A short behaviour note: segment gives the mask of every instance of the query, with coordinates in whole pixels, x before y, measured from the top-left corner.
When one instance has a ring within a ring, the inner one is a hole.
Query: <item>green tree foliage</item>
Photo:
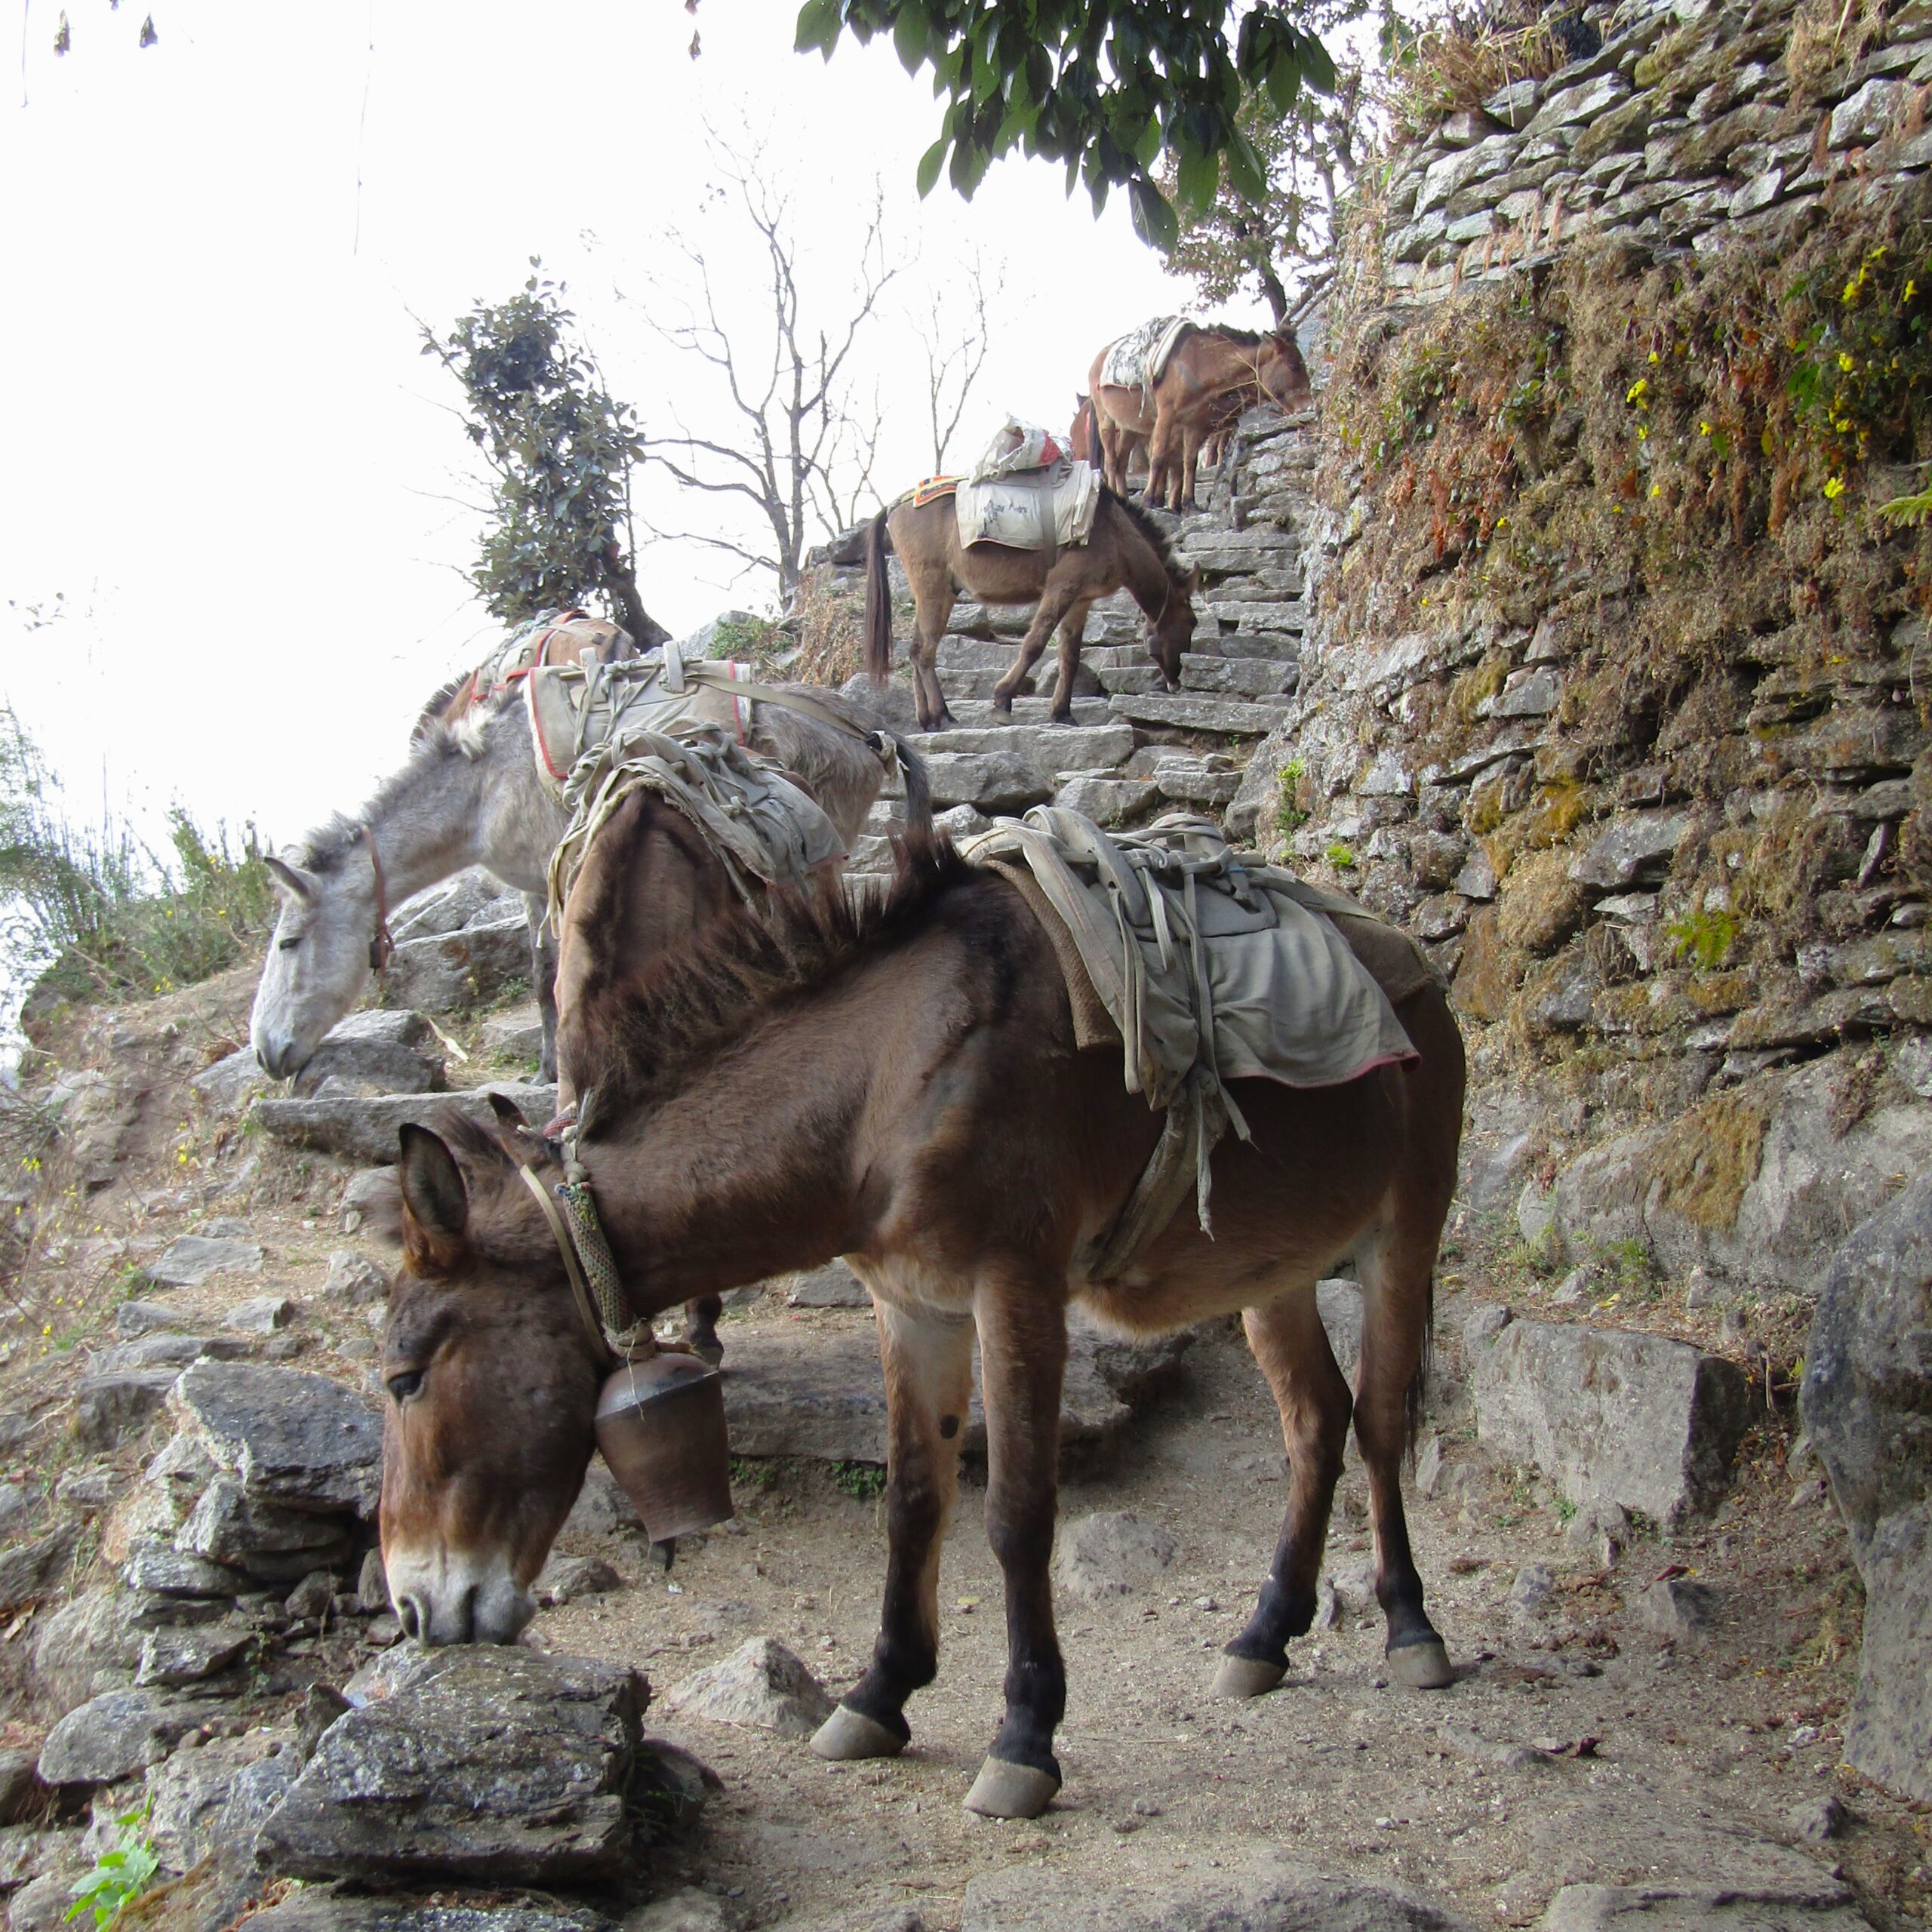
[[[1333,260],[1336,213],[1348,193],[1361,158],[1380,130],[1371,107],[1369,75],[1361,58],[1344,57],[1327,92],[1300,90],[1283,109],[1266,90],[1248,91],[1238,110],[1237,125],[1260,164],[1263,186],[1259,195],[1247,192],[1229,173],[1207,206],[1193,207],[1179,195],[1177,172],[1171,160],[1164,162],[1156,176],[1163,189],[1181,199],[1177,238],[1168,252],[1170,271],[1195,281],[1206,303],[1218,304],[1238,295],[1259,292],[1269,303],[1278,325],[1284,321],[1298,288]],[[1354,25],[1373,13],[1393,20],[1388,0],[1321,0],[1309,18],[1325,34]]]
[[[970,198],[995,158],[1017,149],[1066,165],[1069,192],[1084,180],[1097,211],[1114,186],[1126,188],[1137,231],[1149,244],[1171,250],[1180,235],[1175,208],[1152,171],[1164,154],[1174,192],[1183,206],[1198,211],[1212,206],[1224,173],[1236,190],[1258,202],[1267,192],[1265,167],[1238,115],[1247,94],[1263,93],[1278,114],[1287,113],[1305,85],[1326,91],[1336,79],[1330,57],[1299,18],[1266,0],[1242,11],[1230,0],[805,0],[795,30],[798,50],[829,55],[848,30],[863,42],[888,32],[909,73],[931,69],[935,94],[946,101],[939,137],[918,165],[918,188],[928,194],[944,171],[955,189]]]
[[[630,476],[645,452],[642,434],[629,406],[611,397],[589,354],[574,338],[575,315],[562,304],[563,289],[534,272],[519,293],[500,304],[478,304],[440,338],[426,328],[423,353],[438,356],[462,386],[467,405],[466,432],[491,472],[492,512],[472,579],[491,614],[512,624],[603,594],[614,617],[644,646],[661,641],[667,634],[648,616],[638,597],[630,551]]]

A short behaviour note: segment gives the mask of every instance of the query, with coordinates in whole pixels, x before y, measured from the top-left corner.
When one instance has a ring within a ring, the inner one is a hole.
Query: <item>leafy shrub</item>
[[[151,1801],[114,1819],[118,1833],[116,1848],[100,1854],[94,1866],[76,1884],[71,1895],[75,1901],[63,1916],[63,1923],[71,1923],[91,1915],[96,1932],[103,1932],[115,1921],[123,1909],[149,1888],[159,1873],[159,1860],[143,1828],[149,1818]]]
[[[38,976],[40,994],[69,1000],[165,993],[225,969],[251,952],[274,924],[276,896],[255,827],[246,826],[236,848],[224,827],[205,832],[184,806],[169,808],[169,852],[158,854],[105,808],[97,826],[77,826],[60,804],[57,783],[16,715],[0,712],[0,972],[19,980]]]
[[[832,1474],[834,1485],[844,1494],[860,1501],[872,1501],[882,1494],[886,1486],[887,1472],[884,1468],[871,1463],[841,1460],[832,1464]]]

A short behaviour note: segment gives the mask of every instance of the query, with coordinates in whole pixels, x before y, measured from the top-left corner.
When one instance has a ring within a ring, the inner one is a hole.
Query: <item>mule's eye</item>
[[[386,1386],[392,1398],[399,1405],[420,1393],[424,1380],[423,1371],[411,1370],[399,1373],[387,1379]]]
[[[278,943],[279,949],[285,951],[294,949],[301,943],[302,935],[297,934],[281,940]]]

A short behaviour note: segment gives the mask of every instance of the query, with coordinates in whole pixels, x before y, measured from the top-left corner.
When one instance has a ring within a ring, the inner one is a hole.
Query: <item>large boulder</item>
[[[432,1014],[449,1014],[487,1001],[512,987],[528,986],[531,972],[530,930],[526,917],[520,914],[451,932],[404,940],[396,945],[386,969],[386,995],[401,1005]]]
[[[321,1092],[380,1094],[439,1091],[447,1088],[445,1061],[438,1051],[435,1032],[422,1014],[410,1010],[374,1009],[351,1014],[330,1031],[296,1077],[293,1090],[301,1097]]]
[[[250,1499],[306,1512],[350,1512],[365,1519],[373,1518],[380,1493],[383,1419],[375,1403],[361,1393],[319,1376],[278,1367],[237,1362],[202,1361],[189,1367],[175,1384],[169,1402],[180,1426]]]
[[[1680,1342],[1643,1333],[1508,1319],[1486,1334],[1473,1333],[1468,1352],[1480,1438],[1505,1456],[1536,1463],[1577,1507],[1615,1504],[1667,1525],[1715,1506],[1727,1485],[1733,1457],[1749,1416],[1747,1379],[1737,1365]]]
[[[324,1732],[300,1776],[261,1828],[263,1861],[288,1875],[365,1881],[440,1873],[476,1881],[574,1882],[616,1876],[626,1865],[632,1838],[625,1798],[649,1690],[638,1673],[587,1659],[545,1656],[519,1647],[466,1647],[405,1657],[388,1675],[389,1694],[346,1712]]]
[[[128,1777],[162,1759],[180,1738],[213,1715],[211,1706],[173,1702],[149,1690],[131,1689],[106,1692],[71,1711],[51,1729],[43,1744],[36,1768],[42,1783],[50,1786],[109,1783]]]
[[[591,1908],[546,1898],[509,1899],[489,1903],[449,1903],[423,1896],[384,1897],[310,1887],[247,1919],[251,1932],[614,1932],[613,1921]]]
[[[305,1098],[266,1098],[257,1103],[254,1118],[269,1134],[284,1142],[335,1153],[374,1164],[393,1162],[397,1158],[399,1128],[406,1122],[434,1126],[438,1111],[454,1106],[481,1125],[494,1126],[488,1094],[497,1091],[511,1100],[532,1124],[540,1126],[552,1118],[557,1108],[555,1086],[491,1082],[479,1088],[437,1096],[405,1094],[370,1097],[331,1095]]]
[[[1832,1260],[1814,1318],[1801,1394],[1801,1411],[1844,1518],[1866,1588],[1860,1684],[1844,1727],[1844,1758],[1866,1776],[1912,1800],[1932,1801],[1932,1174],[1921,1174],[1894,1201],[1857,1227]]]
[[[291,1787],[300,1767],[293,1746],[256,1730],[238,1737],[191,1740],[148,1771],[147,1790],[152,1806],[147,1835],[165,1870],[185,1872],[210,1853],[235,1852],[249,1863],[262,1823]]]
[[[260,1273],[264,1258],[260,1245],[244,1239],[190,1234],[174,1239],[146,1271],[150,1279],[163,1287],[197,1287],[217,1275]]]

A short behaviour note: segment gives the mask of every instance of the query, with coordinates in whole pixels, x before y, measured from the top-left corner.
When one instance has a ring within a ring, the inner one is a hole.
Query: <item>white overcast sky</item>
[[[690,369],[666,358],[611,291],[636,298],[672,226],[712,241],[704,122],[762,131],[793,199],[808,296],[834,313],[853,285],[855,220],[879,177],[895,238],[938,275],[974,253],[1006,266],[1008,288],[988,371],[952,459],[976,451],[1006,409],[1061,426],[1096,348],[1149,315],[1186,307],[1189,294],[1133,237],[1121,201],[1098,220],[1047,164],[1003,163],[968,207],[943,187],[921,205],[910,185],[939,109],[884,46],[843,45],[829,65],[789,51],[795,8],[783,0],[703,0],[701,59],[687,55],[694,20],[677,0],[371,0],[294,8],[250,0],[154,0],[159,45],[135,50],[143,0],[70,0],[73,51],[54,58],[54,7],[28,0],[19,69],[0,90],[0,688],[84,806],[103,795],[146,814],[178,797],[205,821],[254,820],[284,843],[398,762],[419,700],[483,648],[488,625],[460,575],[475,540],[453,384],[419,349],[416,315],[437,324],[519,286],[533,254],[567,281],[595,349],[650,431],[666,431],[672,405],[706,424]],[[764,592],[691,546],[657,546],[640,559],[646,602],[675,632]],[[873,371],[889,417],[905,426],[880,471],[888,493],[922,474],[923,357],[915,319],[903,311],[877,339]],[[66,616],[31,632],[12,606],[49,608],[61,592]],[[697,498],[681,508],[694,524],[720,513]]]

